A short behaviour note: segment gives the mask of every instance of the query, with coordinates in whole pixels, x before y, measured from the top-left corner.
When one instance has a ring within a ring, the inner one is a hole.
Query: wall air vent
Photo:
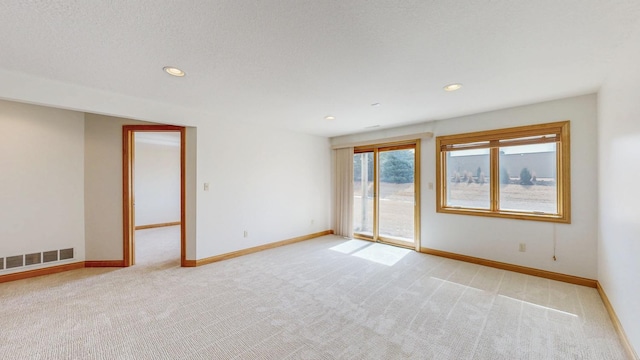
[[[55,261],[59,260],[58,259],[58,251],[56,250],[52,250],[54,251],[49,251],[43,252],[43,262],[45,263]]]
[[[68,248],[66,249],[56,250],[32,253],[23,255],[9,256],[5,258],[0,257],[0,270],[6,270],[20,267],[40,264],[72,259],[74,258],[74,248]]]
[[[18,267],[20,267],[24,265],[23,261],[24,257],[23,255],[19,255],[17,256],[11,256],[6,258],[6,268],[8,269]]]
[[[74,250],[73,248],[70,248],[66,249],[61,249],[60,252],[60,260],[72,259],[74,256]]]
[[[41,259],[41,253],[34,253],[30,254],[26,254],[25,257],[25,266],[39,264],[42,262]]]

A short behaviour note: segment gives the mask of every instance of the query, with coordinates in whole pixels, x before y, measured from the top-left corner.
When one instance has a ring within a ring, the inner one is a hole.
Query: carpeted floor
[[[179,268],[179,242],[175,228],[140,230],[137,235],[137,266],[124,269],[84,269],[42,277],[0,284],[0,359],[474,359],[624,359],[624,352],[596,290],[588,288],[422,254],[390,246],[328,236],[196,268]]]

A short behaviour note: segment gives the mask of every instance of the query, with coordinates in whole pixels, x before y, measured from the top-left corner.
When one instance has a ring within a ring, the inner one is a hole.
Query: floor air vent
[[[65,260],[72,259],[74,258],[74,248],[68,248],[64,249],[33,253],[23,255],[9,256],[5,258],[0,257],[0,270],[6,270],[20,267]]]

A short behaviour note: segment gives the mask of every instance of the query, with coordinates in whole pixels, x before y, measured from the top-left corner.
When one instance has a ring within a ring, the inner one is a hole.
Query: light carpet
[[[625,359],[624,352],[597,291],[593,289],[418,253],[390,246],[330,236],[315,239],[196,268],[179,268],[179,243],[175,228],[142,230],[137,235],[137,266],[123,269],[83,269],[36,278],[0,284],[0,359]]]

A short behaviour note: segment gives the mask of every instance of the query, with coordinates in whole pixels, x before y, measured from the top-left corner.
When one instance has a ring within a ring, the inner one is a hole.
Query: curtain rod
[[[379,144],[382,143],[386,143],[404,141],[419,139],[429,139],[433,137],[433,132],[424,132],[422,133],[418,133],[406,135],[390,137],[378,138],[370,140],[366,140],[341,144],[331,145],[332,150],[334,150],[343,148],[365,146]]]

